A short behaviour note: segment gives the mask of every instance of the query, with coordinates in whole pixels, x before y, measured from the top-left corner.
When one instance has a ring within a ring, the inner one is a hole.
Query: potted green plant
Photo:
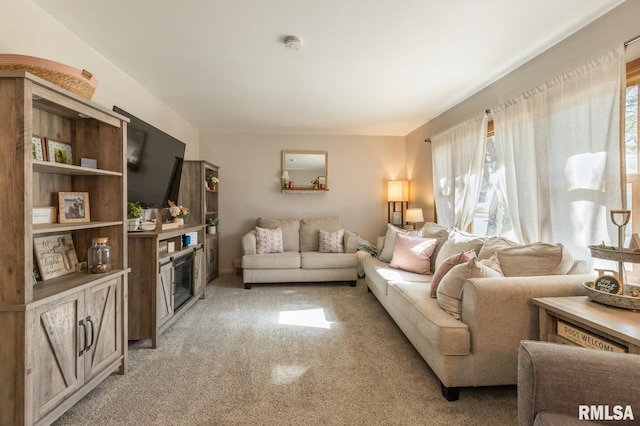
[[[129,231],[137,231],[140,227],[140,219],[143,214],[143,209],[140,204],[140,202],[127,202],[127,215],[128,223],[127,223]]]
[[[209,218],[207,221],[207,233],[211,234],[215,234],[217,231],[217,226],[219,222],[219,220],[216,216],[216,218]]]

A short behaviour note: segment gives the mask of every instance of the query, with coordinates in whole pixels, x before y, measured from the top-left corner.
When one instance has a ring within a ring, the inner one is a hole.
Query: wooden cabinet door
[[[82,386],[84,382],[84,354],[85,338],[88,334],[87,326],[82,316],[84,309],[84,298],[82,292],[77,292],[51,303],[37,307],[30,314],[30,322],[32,341],[32,353],[30,359],[33,363],[28,369],[32,370],[32,384],[29,390],[32,394],[33,420],[37,420]]]
[[[195,251],[194,256],[194,295],[200,294],[204,289],[205,284],[205,280],[204,273],[205,275],[204,266],[204,251],[201,247]]]
[[[205,234],[206,270],[206,282],[208,282],[217,276],[218,272],[218,236],[214,234]]]
[[[122,292],[121,279],[117,278],[95,286],[85,291],[85,307],[84,320],[88,328],[89,338],[84,356],[85,360],[85,381],[89,379],[115,361],[122,353],[122,317],[121,313],[122,299]]]
[[[174,300],[173,281],[173,264],[171,262],[161,265],[157,282],[156,297],[156,313],[157,327],[159,327],[173,315]]]

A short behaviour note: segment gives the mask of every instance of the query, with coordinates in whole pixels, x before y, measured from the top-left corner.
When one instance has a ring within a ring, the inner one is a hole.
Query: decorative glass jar
[[[102,273],[111,271],[112,267],[111,259],[112,251],[111,247],[108,243],[108,237],[94,237],[92,240],[92,245],[88,250],[88,254],[87,258],[88,264],[88,269],[89,273]]]

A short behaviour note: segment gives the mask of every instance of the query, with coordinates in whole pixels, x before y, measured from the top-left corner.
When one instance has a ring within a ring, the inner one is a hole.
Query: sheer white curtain
[[[432,137],[431,138],[432,164],[436,210],[439,224],[454,227],[465,230],[472,221],[478,198],[483,170],[487,125],[487,115],[483,114]]]
[[[621,137],[621,96],[624,85],[624,48],[616,48],[557,78],[491,110],[494,123],[496,155],[503,185],[506,190],[508,207],[516,237],[523,243],[539,241],[564,244],[576,258],[589,259],[588,244],[609,243],[617,234],[609,218],[609,210],[622,208]]]

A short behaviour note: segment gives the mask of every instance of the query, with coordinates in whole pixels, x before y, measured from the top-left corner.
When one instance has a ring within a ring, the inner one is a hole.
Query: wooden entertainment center
[[[159,335],[200,298],[205,297],[205,284],[204,225],[184,225],[173,229],[158,231],[130,232],[128,236],[129,248],[129,264],[131,268],[128,310],[129,324],[128,332],[130,340],[151,339],[151,348],[157,348]],[[177,288],[177,264],[186,258],[193,256],[193,285],[191,294],[185,296],[186,300],[179,306],[175,305],[179,288]],[[190,238],[191,242],[188,246],[184,238],[188,235],[195,238]]]

